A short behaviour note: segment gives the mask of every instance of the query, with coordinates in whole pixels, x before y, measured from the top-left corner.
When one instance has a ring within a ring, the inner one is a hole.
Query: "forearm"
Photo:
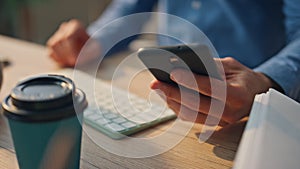
[[[136,36],[131,36],[138,34],[142,28],[143,24],[147,21],[148,18],[144,16],[138,17],[139,16],[133,17],[135,16],[128,17],[128,15],[144,12],[150,12],[157,0],[150,0],[146,1],[136,0],[135,1],[131,0],[130,1],[126,0],[114,0],[106,10],[101,17],[100,17],[88,27],[88,32],[91,36],[93,38],[98,41],[101,45],[102,51],[104,54],[110,50],[110,53],[112,47],[114,47],[112,50],[117,51],[127,46]],[[121,44],[119,42],[122,40]],[[115,46],[118,42],[119,44]]]
[[[266,75],[275,82],[275,89],[276,87],[276,83],[282,88],[285,94],[291,97],[296,100],[300,101],[300,91],[299,93],[300,87],[300,35],[299,33],[299,38],[296,39],[291,42],[275,56],[264,63],[255,69],[255,71],[260,72]]]
[[[292,98],[296,100],[300,101],[300,1],[296,0],[284,0],[283,12],[285,15],[285,22],[284,22],[286,30],[286,46],[276,55],[255,69],[257,71],[263,73],[272,79],[282,87],[285,93]]]

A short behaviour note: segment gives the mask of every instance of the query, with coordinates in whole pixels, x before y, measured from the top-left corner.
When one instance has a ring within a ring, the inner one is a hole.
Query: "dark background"
[[[0,34],[5,35],[11,36],[17,38],[42,44],[45,44],[47,40],[55,31],[61,22],[66,21],[72,18],[77,18],[81,20],[85,25],[93,21],[102,13],[105,8],[110,2],[110,0],[0,0]]]

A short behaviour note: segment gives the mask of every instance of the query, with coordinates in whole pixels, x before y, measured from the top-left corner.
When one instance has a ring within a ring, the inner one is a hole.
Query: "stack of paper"
[[[271,89],[265,94],[261,94],[256,96],[251,112],[248,123],[245,129],[238,151],[235,161],[234,169],[293,169],[300,168],[300,104],[278,92],[272,89]]]

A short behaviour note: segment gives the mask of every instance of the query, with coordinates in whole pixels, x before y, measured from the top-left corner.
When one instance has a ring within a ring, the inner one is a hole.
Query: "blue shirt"
[[[99,40],[103,49],[114,39],[131,32],[135,32],[142,28],[142,23],[145,23],[146,19],[134,20],[123,22],[119,22],[109,29],[95,32],[106,24],[120,17],[136,13],[152,11],[155,4],[158,4],[158,11],[174,15],[187,20],[195,25],[206,34],[212,43],[220,56],[232,56],[240,62],[256,71],[264,73],[279,84],[287,95],[296,100],[300,101],[300,0],[157,0],[114,0],[101,17],[88,27],[89,34],[95,33],[93,37]],[[167,34],[174,34],[182,32],[186,35],[190,34],[188,30],[180,30],[182,26],[172,22],[160,22],[159,29],[163,29]],[[118,47],[123,47],[136,37],[132,37],[121,43]],[[184,37],[186,41],[193,42],[193,35]],[[160,40],[160,44],[165,44],[163,40]]]

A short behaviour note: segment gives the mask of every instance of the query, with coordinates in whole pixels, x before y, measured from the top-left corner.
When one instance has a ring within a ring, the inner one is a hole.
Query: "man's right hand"
[[[52,37],[48,40],[47,45],[49,52],[50,57],[56,61],[60,66],[67,67],[71,67],[75,66],[77,58],[81,50],[84,45],[88,40],[90,37],[87,33],[84,27],[81,23],[80,21],[74,19],[67,22],[62,23],[59,28]],[[86,61],[90,59],[81,59],[81,61],[83,61],[88,62]],[[81,64],[83,63],[78,63]]]

